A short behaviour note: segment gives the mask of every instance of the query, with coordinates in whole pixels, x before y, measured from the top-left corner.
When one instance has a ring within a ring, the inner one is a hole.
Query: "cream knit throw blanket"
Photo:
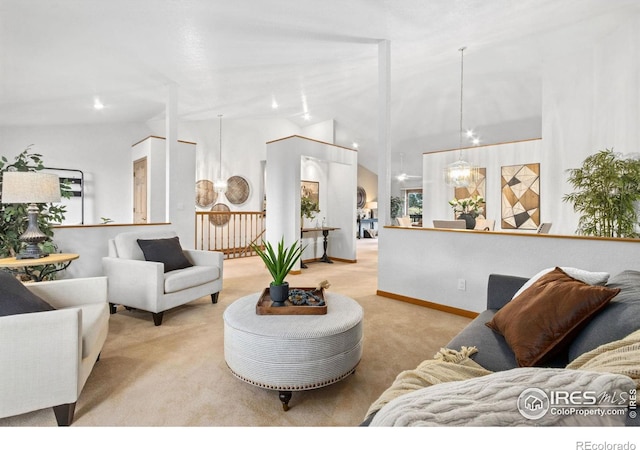
[[[445,382],[460,381],[491,374],[492,372],[485,369],[468,357],[477,352],[477,348],[463,346],[460,351],[449,349],[441,349],[432,360],[425,360],[415,369],[401,372],[390,387],[372,404],[366,414],[365,418],[381,409],[388,402],[401,395],[426,387]]]
[[[620,340],[605,344],[595,349],[580,356],[566,366],[566,368],[599,372],[606,372],[625,375],[631,378],[635,383],[637,388],[640,388],[640,330],[637,330],[626,337]]]
[[[394,382],[370,407],[366,414],[365,418],[376,412],[392,400],[400,396],[422,388],[445,382],[461,381],[494,373],[474,362],[469,357],[478,351],[476,347],[463,347],[459,351],[448,349],[441,349],[432,360],[425,360],[415,369],[401,372],[396,378]],[[615,341],[601,346],[580,356],[565,367],[569,369],[580,370],[595,372],[604,372],[625,375],[632,379],[640,390],[640,329],[621,340]]]

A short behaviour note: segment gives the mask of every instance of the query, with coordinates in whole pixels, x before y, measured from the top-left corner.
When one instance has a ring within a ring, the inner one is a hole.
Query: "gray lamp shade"
[[[61,200],[59,176],[53,174],[38,172],[4,172],[2,183],[2,203],[47,203],[60,202]]]

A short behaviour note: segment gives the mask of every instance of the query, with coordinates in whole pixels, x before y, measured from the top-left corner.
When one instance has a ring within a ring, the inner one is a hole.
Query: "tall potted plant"
[[[636,206],[640,198],[640,160],[629,158],[625,158],[609,149],[605,149],[586,158],[580,168],[567,170],[569,174],[568,181],[574,187],[575,191],[563,197],[563,201],[571,203],[575,212],[581,214],[576,232],[583,235],[614,237],[638,237],[637,225],[638,221]]]
[[[288,297],[289,285],[285,280],[286,277],[301,256],[304,249],[297,240],[291,246],[285,247],[284,240],[284,236],[277,245],[276,250],[269,241],[264,244],[264,250],[255,244],[251,245],[254,251],[258,254],[265,264],[272,277],[272,280],[269,287],[270,297],[273,302],[273,306],[283,306]]]

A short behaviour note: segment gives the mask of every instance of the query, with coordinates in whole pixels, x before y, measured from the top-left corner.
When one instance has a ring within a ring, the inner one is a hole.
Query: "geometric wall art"
[[[503,229],[537,229],[540,223],[540,163],[521,165],[505,166],[501,167],[501,184],[502,188],[501,197],[502,208],[501,215]]]
[[[474,177],[472,177],[472,181],[468,187],[458,187],[454,188],[454,198],[459,200],[467,198],[480,196],[486,200],[486,168],[475,168],[476,172]],[[487,218],[486,203],[482,203],[483,210],[482,214]]]

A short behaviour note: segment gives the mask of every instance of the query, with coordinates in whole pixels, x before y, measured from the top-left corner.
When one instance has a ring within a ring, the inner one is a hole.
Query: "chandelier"
[[[464,51],[467,47],[463,47],[459,49],[461,54],[460,97],[460,115],[459,130],[459,153],[458,160],[448,165],[445,169],[445,183],[450,186],[457,187],[468,187],[476,181],[477,168],[472,166],[471,164],[463,159],[463,147],[462,143],[463,139],[463,98],[464,64]]]
[[[222,115],[218,115],[219,121],[219,167],[218,178],[214,182],[214,189],[218,194],[222,194],[226,192],[228,187],[228,181],[222,177]]]

